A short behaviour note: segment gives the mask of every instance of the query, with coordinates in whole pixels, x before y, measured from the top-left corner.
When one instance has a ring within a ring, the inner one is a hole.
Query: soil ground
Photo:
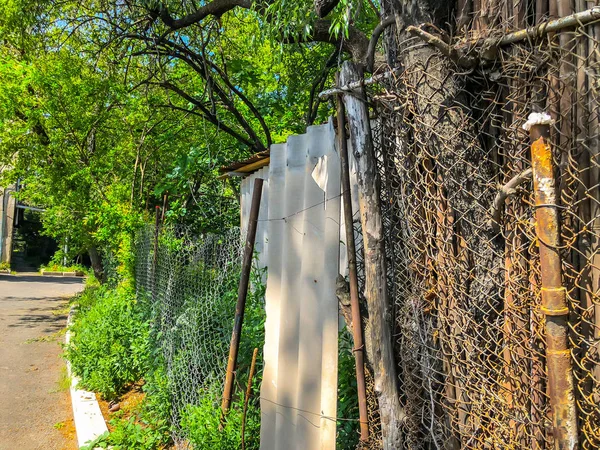
[[[22,274],[18,276],[0,275],[0,400],[0,450],[35,450],[39,449],[70,450],[77,449],[65,365],[61,356],[62,350],[60,345],[64,340],[64,332],[68,310],[68,298],[83,289],[83,279],[46,277]]]

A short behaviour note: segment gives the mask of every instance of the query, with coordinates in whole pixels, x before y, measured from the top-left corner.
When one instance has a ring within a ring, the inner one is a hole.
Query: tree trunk
[[[105,278],[105,274],[103,269],[102,258],[97,249],[94,245],[90,245],[88,249],[88,253],[90,257],[92,268],[94,272],[95,277],[102,283],[106,282]]]
[[[423,426],[444,431],[448,448],[464,447],[481,425],[470,409],[481,388],[474,373],[483,378],[490,357],[501,350],[488,344],[502,341],[497,328],[484,325],[497,319],[497,311],[502,310],[504,291],[504,263],[501,243],[496,243],[486,223],[489,219],[488,210],[493,201],[499,171],[494,164],[490,146],[482,141],[479,127],[485,126],[473,113],[480,106],[469,96],[466,78],[451,60],[432,47],[416,45],[414,41],[401,36],[387,41],[387,48],[397,47],[394,51],[398,56],[397,66],[404,68],[390,89],[399,95],[398,104],[401,109],[395,111],[395,139],[388,137],[387,142],[394,142],[392,151],[401,183],[403,210],[409,212],[402,225],[411,254],[408,264],[412,286],[406,286],[397,302],[408,305],[422,305],[422,320],[417,311],[409,317],[402,317],[407,323],[402,332],[416,328],[423,335],[433,322],[439,330],[439,339],[421,347],[420,356],[403,353],[401,367],[421,361],[426,353],[437,347],[431,354],[434,372],[444,372],[444,386],[434,386],[434,390],[417,405],[406,405],[407,411],[429,407],[425,402],[441,405],[445,398],[453,400],[445,410],[436,406],[430,417],[437,423]],[[402,15],[406,25],[430,22],[443,28],[451,19],[446,5],[454,3],[431,0],[389,1],[394,13]],[[410,374],[401,372],[401,385],[409,390],[414,383],[405,379]],[[447,423],[445,417],[449,411],[451,417]],[[423,372],[424,379],[432,375]],[[428,435],[436,432],[424,430]],[[392,195],[400,196],[397,190]]]
[[[375,389],[379,403],[384,449],[397,449],[402,447],[401,425],[404,415],[399,399],[396,369],[394,358],[390,318],[390,308],[387,287],[385,252],[382,225],[381,206],[379,196],[379,177],[375,163],[375,158],[367,106],[364,102],[353,95],[344,95],[344,102],[346,106],[352,148],[357,164],[357,174],[361,219],[364,247],[365,279],[365,295],[367,302],[369,315]],[[362,73],[355,63],[347,62],[342,67],[340,81],[342,85],[362,79]]]

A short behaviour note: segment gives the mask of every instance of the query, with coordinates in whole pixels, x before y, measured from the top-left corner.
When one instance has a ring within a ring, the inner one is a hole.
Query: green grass
[[[80,264],[75,264],[64,266],[62,264],[50,263],[49,264],[40,266],[40,271],[61,272],[81,272],[85,274],[89,274],[92,270]]]

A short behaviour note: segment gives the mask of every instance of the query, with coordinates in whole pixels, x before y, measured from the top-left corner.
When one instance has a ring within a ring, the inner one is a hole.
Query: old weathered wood
[[[355,363],[359,409],[360,431],[362,441],[367,441],[369,437],[364,360],[365,346],[363,340],[363,335],[360,311],[358,288],[358,281],[356,259],[356,252],[354,234],[352,205],[348,156],[347,139],[345,127],[345,110],[342,96],[338,94],[337,105],[338,133],[342,175],[342,187],[346,240],[346,246],[348,261],[351,316],[351,322],[353,335]]]
[[[365,293],[369,315],[371,339],[373,344],[373,361],[375,392],[378,398],[382,428],[384,450],[402,448],[401,424],[405,415],[400,404],[397,384],[396,365],[394,359],[391,326],[389,319],[389,301],[387,289],[385,252],[382,228],[382,216],[379,195],[379,176],[375,163],[375,157],[368,112],[366,104],[354,95],[344,95],[344,101],[346,108],[352,146],[357,167],[357,178],[364,249],[365,275]],[[342,67],[340,78],[341,84],[346,84],[362,79],[361,69],[353,62],[345,62]]]
[[[161,221],[161,224],[163,224],[165,219],[165,215],[168,207],[168,200],[169,194],[167,191],[163,196],[163,203],[160,221]]]

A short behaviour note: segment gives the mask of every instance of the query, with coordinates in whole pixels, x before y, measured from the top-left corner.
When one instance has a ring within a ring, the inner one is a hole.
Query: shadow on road
[[[22,282],[29,283],[42,283],[65,284],[84,284],[84,278],[80,277],[61,277],[34,275],[18,275],[0,274],[0,281],[7,282],[11,282],[18,283]]]
[[[40,314],[37,312],[31,315],[11,315],[15,321],[7,326],[9,328],[33,328],[40,329],[41,332],[46,333],[55,333],[65,328],[67,314],[54,308],[50,309],[47,309],[48,314]],[[46,327],[41,330],[40,327]]]

